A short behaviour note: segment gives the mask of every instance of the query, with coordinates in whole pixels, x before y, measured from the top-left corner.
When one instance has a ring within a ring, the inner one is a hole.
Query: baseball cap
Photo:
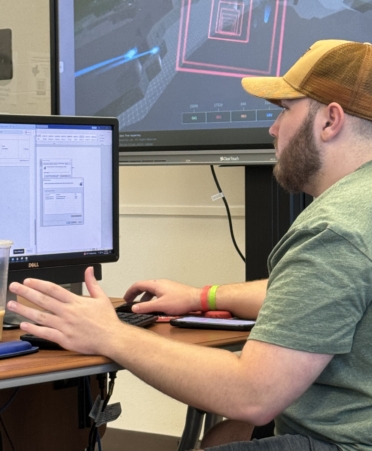
[[[372,44],[340,40],[321,40],[314,43],[304,54],[288,71],[283,77],[247,77],[242,79],[243,88],[252,95],[263,98],[273,103],[280,104],[280,100],[289,99],[297,99],[308,97],[327,105],[332,102],[340,103],[346,113],[372,121]]]

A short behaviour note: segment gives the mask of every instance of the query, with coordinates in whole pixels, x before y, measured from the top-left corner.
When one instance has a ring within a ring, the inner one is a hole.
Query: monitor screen
[[[276,162],[268,129],[281,110],[268,102],[248,95],[241,87],[241,78],[252,76],[276,76],[284,74],[312,43],[320,39],[343,39],[359,41],[372,41],[372,2],[363,0],[312,0],[307,2],[295,0],[79,0],[52,0],[52,9],[55,13],[52,29],[56,36],[56,111],[61,114],[117,116],[120,126],[120,163],[125,164],[263,164]]]
[[[117,118],[91,118],[52,116],[14,116],[0,115],[0,176],[2,189],[0,195],[0,238],[13,241],[9,262],[9,283],[15,280],[21,281],[26,277],[42,278],[62,284],[83,282],[85,267],[115,261],[119,258],[118,229],[118,205]]]

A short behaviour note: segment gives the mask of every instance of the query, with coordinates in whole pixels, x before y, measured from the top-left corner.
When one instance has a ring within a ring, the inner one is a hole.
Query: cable
[[[87,450],[90,451],[95,451],[95,445],[97,441],[97,434],[99,439],[98,441],[99,449],[101,449],[100,440],[98,432],[98,427],[96,426],[96,422],[94,422],[91,428],[88,441],[89,443]],[[110,372],[109,374],[110,380],[107,394],[102,406],[101,412],[104,412],[112,395],[115,383],[117,372]],[[98,375],[97,378],[100,384],[101,394],[103,394],[102,379],[98,377],[103,375]],[[103,399],[103,396],[100,397]]]
[[[93,405],[90,383],[90,379],[88,376],[84,378],[84,379],[86,387],[85,388],[86,392],[89,396],[89,400],[90,408],[91,409]],[[93,430],[95,426],[94,421],[90,429],[88,439],[88,444],[87,451],[92,451],[91,442],[92,444],[92,436]],[[97,378],[98,380],[98,375]]]
[[[15,451],[15,449],[13,444],[11,440],[9,435],[2,418],[0,416],[0,422],[7,438],[10,444],[12,451]],[[2,447],[1,448],[2,450]]]
[[[15,397],[18,393],[20,389],[20,387],[19,387],[14,390],[14,391],[7,402],[6,403],[0,410],[0,415],[9,407],[10,403],[11,404]],[[9,435],[5,425],[2,418],[0,417],[0,423],[9,442],[12,450],[14,451],[14,446]],[[2,438],[2,434],[0,434],[0,451],[2,451],[3,447]]]
[[[88,446],[87,451],[94,451],[96,441],[98,444],[98,451],[102,451],[101,444],[101,438],[99,434],[94,439],[93,435],[95,430],[95,425],[94,421],[91,427],[88,438]],[[102,399],[104,395],[104,387],[106,379],[106,374],[105,373],[101,374],[98,374],[96,377],[99,383],[101,398]],[[89,397],[90,407],[91,409],[93,405],[92,395],[91,392],[90,379],[89,377],[85,377],[86,389]]]
[[[104,393],[105,385],[107,378],[107,374],[105,373],[97,375],[97,379],[99,383],[99,386],[102,400],[104,397]],[[93,446],[95,446],[96,441],[98,444],[98,451],[102,451],[101,444],[101,438],[97,427],[95,430],[93,440]]]
[[[20,389],[20,387],[18,387],[12,394],[7,402],[0,410],[0,415],[6,410],[13,400],[15,396],[16,396]]]
[[[110,381],[109,386],[108,393],[104,402],[102,409],[102,411],[104,411],[112,395],[115,383],[117,372],[111,372],[109,373]]]
[[[115,383],[117,372],[110,372],[109,375],[110,379],[108,391],[105,399],[102,406],[101,411],[102,412],[104,412],[112,395]],[[92,440],[91,444],[92,448],[92,451],[94,451],[96,441],[97,441],[98,428],[94,423],[94,426],[92,434]],[[101,391],[103,394],[103,390],[101,385]]]
[[[20,387],[19,387],[14,390],[14,391],[4,406],[0,408],[0,415],[9,407],[10,403],[11,404],[15,397],[18,393],[20,389]],[[0,416],[0,423],[8,440],[13,451],[14,451],[14,446],[9,435],[3,420]],[[2,435],[0,432],[0,451],[2,451],[3,450]]]
[[[217,177],[215,173],[214,167],[212,164],[210,167],[216,185],[220,195],[221,193],[222,195],[222,199],[225,205],[227,213],[227,215],[229,223],[230,234],[235,248],[242,260],[245,262],[245,258],[241,251],[240,250],[236,242],[233,229],[232,220],[230,210],[226,199],[219,184]]]

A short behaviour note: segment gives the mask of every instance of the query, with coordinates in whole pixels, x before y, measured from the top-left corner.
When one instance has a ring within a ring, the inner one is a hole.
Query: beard
[[[299,193],[304,191],[305,187],[309,187],[319,172],[322,166],[320,151],[315,142],[313,130],[314,121],[315,117],[315,113],[310,110],[308,115],[298,130],[288,143],[283,149],[280,157],[274,168],[273,173],[278,183],[286,190],[292,193]],[[274,142],[275,149],[277,145],[277,138]]]

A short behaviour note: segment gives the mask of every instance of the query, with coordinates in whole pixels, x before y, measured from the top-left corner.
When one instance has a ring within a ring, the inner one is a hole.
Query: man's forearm
[[[228,351],[187,344],[169,340],[143,329],[118,323],[110,329],[110,334],[104,332],[103,341],[99,343],[97,351],[108,356],[149,384],[166,394],[186,404],[233,419],[245,420],[257,425],[267,423],[301,395],[318,376],[333,356],[298,351],[254,340],[247,342],[240,356]]]
[[[167,340],[146,330],[125,326],[117,334],[117,340],[111,335],[111,345],[106,347],[106,354],[145,382],[166,394],[184,403],[206,411],[217,413],[230,418],[243,419],[259,423],[260,419],[255,417],[254,411],[257,410],[253,396],[249,388],[254,389],[253,384],[249,384],[249,377],[244,370],[242,363],[236,354],[219,349],[214,349]]]
[[[231,312],[236,316],[244,318],[254,319],[256,318],[264,300],[266,295],[267,285],[267,279],[237,284],[223,285],[219,286],[216,296],[216,306],[218,310],[227,310]]]

